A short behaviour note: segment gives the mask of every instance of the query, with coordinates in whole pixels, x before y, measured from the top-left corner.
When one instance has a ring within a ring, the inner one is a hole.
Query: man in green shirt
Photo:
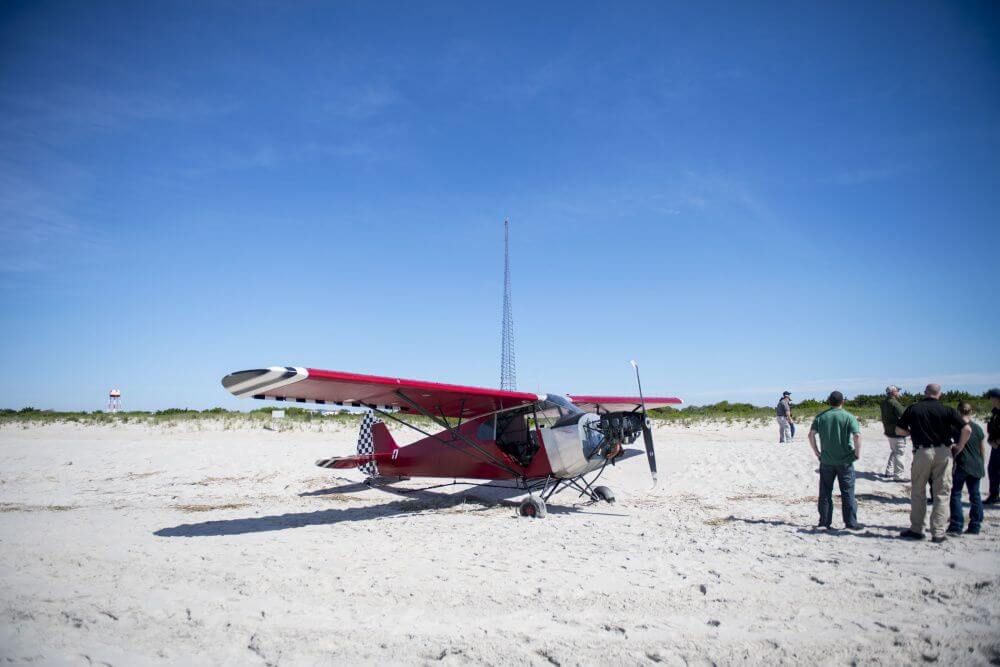
[[[818,507],[820,527],[831,528],[833,512],[832,494],[834,478],[838,480],[842,501],[842,513],[845,529],[857,531],[860,527],[857,521],[857,506],[854,492],[855,482],[854,461],[859,458],[861,449],[860,427],[857,419],[843,409],[844,397],[840,391],[833,391],[827,399],[830,408],[817,416],[813,421],[808,437],[809,443],[820,464],[820,478]],[[818,447],[817,435],[821,443]]]
[[[906,443],[906,437],[900,436],[895,431],[899,418],[904,412],[904,408],[898,399],[900,394],[899,387],[889,385],[886,389],[886,397],[880,405],[881,413],[881,419],[890,448],[890,452],[885,470],[884,477],[890,478],[894,481],[903,481],[903,473],[905,469],[904,458]]]
[[[970,510],[968,534],[979,534],[984,514],[984,507],[979,487],[981,479],[985,476],[984,462],[986,455],[984,443],[985,435],[980,425],[972,421],[973,406],[969,403],[962,400],[957,409],[964,422],[971,426],[971,434],[964,447],[956,446],[950,501],[950,520],[947,532],[955,536],[961,536],[964,520],[962,509],[962,496],[963,488],[967,488],[969,497]],[[955,441],[960,443],[960,439],[956,433]]]

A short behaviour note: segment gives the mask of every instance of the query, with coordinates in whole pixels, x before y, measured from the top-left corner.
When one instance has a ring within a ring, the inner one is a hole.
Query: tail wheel
[[[609,487],[603,486],[594,487],[594,493],[597,498],[610,504],[612,504],[616,501],[613,491]]]
[[[546,516],[546,506],[544,501],[539,498],[531,496],[522,501],[519,507],[519,515],[523,517],[536,518],[542,518]]]

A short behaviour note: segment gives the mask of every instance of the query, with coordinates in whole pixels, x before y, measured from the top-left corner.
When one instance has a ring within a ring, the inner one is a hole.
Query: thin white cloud
[[[971,373],[931,373],[921,376],[899,377],[881,376],[792,380],[781,385],[768,385],[718,388],[687,393],[688,397],[715,400],[731,400],[742,397],[779,395],[782,391],[789,390],[801,398],[810,396],[825,397],[827,393],[835,389],[849,394],[866,393],[880,393],[890,383],[912,392],[922,391],[927,384],[933,382],[941,384],[945,390],[954,389],[958,390],[991,386],[1000,386],[1000,371]]]
[[[43,264],[39,261],[31,258],[8,257],[0,257],[0,273],[24,273],[38,271],[44,268]]]
[[[78,228],[76,220],[65,212],[61,205],[62,197],[21,176],[16,167],[0,162],[0,236],[8,248],[20,245],[45,243],[55,238],[76,232]]]
[[[384,84],[371,84],[359,88],[344,90],[323,105],[324,111],[332,115],[346,119],[359,120],[368,118],[382,113],[403,103],[403,97],[396,89]]]
[[[572,65],[573,60],[569,55],[564,57],[546,62],[526,71],[516,71],[514,78],[504,82],[499,82],[484,90],[484,97],[491,101],[503,101],[511,103],[522,103],[531,101],[543,95],[557,90],[568,81],[572,80],[574,69]]]
[[[736,216],[756,224],[771,227],[779,227],[783,224],[765,200],[749,182],[729,175],[684,169],[642,180],[633,178],[618,184],[603,183],[592,187],[580,187],[573,191],[557,191],[538,196],[535,203],[552,210],[573,215],[613,218],[627,217],[638,213],[659,215],[665,218],[679,216],[695,211],[732,219]]]
[[[188,122],[226,114],[236,110],[237,104],[230,100],[216,100],[168,95],[155,91],[127,90],[104,90],[65,85],[34,92],[6,92],[0,96],[0,108],[4,109],[10,127],[30,128],[42,123],[107,130],[118,129],[138,121]]]
[[[6,156],[0,157],[0,272],[8,274],[45,271],[53,262],[53,257],[69,244],[93,254],[104,246],[100,230],[92,229],[84,234],[82,225],[74,212],[75,204],[89,189],[92,179],[88,172],[38,146],[34,155],[44,155],[44,169],[33,171]],[[0,156],[11,144],[3,141],[0,145]]]
[[[852,186],[883,182],[892,180],[911,171],[910,167],[899,165],[890,166],[862,168],[842,172],[835,175],[828,180],[835,185]]]
[[[388,152],[376,148],[371,144],[357,141],[351,141],[342,143],[323,143],[281,144],[266,143],[241,149],[216,149],[186,158],[191,165],[181,170],[181,174],[190,178],[196,178],[220,172],[279,168],[284,165],[332,157],[354,159],[365,162],[377,162],[387,158]]]

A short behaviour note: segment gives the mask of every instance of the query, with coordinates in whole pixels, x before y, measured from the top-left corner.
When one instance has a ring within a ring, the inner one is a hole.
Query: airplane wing
[[[289,402],[327,404],[339,406],[372,407],[384,410],[396,410],[410,414],[420,414],[422,409],[436,416],[471,418],[508,408],[531,404],[540,399],[537,394],[439,383],[298,367],[271,367],[231,373],[222,379],[222,386],[236,396]]]
[[[595,396],[569,395],[570,400],[580,408],[588,411],[607,412],[633,411],[641,408],[642,402],[639,397],[609,396]],[[665,397],[645,396],[645,405],[648,410],[667,406],[683,404],[681,398],[671,397]]]

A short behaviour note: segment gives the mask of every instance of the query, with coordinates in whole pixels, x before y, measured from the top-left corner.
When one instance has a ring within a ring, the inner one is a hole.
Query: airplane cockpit
[[[570,401],[567,397],[555,394],[546,394],[541,397],[539,401],[531,405],[496,413],[484,421],[480,426],[477,434],[480,439],[493,439],[500,450],[508,454],[523,466],[529,465],[539,449],[536,427],[542,429],[554,429],[577,424],[580,419],[588,414]]]

